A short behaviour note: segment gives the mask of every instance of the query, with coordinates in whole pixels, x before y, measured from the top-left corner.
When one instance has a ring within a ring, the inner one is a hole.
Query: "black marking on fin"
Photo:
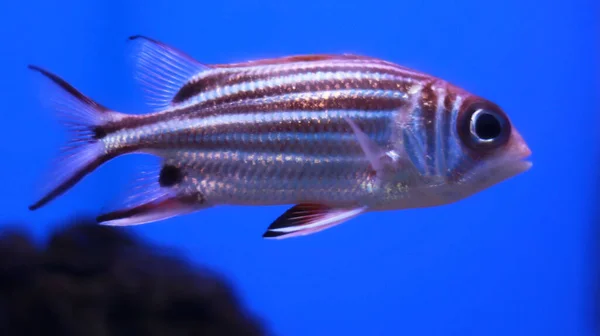
[[[28,65],[29,69],[39,72],[59,86],[65,91],[85,104],[93,107],[95,111],[101,112],[105,112],[109,110],[102,105],[96,102],[82,93],[67,82],[61,78],[54,74],[38,66],[34,65]]]
[[[98,126],[92,128],[93,135],[93,139],[98,140],[99,140],[107,136],[108,133],[107,132],[105,129],[105,128]]]
[[[267,230],[263,235],[262,237],[265,238],[277,238],[285,235],[289,233],[273,231]]]
[[[312,234],[340,224],[353,218],[364,212],[368,208],[364,207],[342,209],[334,208],[321,204],[298,204],[289,209],[271,224],[263,235],[263,238],[276,238],[281,239]]]
[[[170,165],[166,165],[162,167],[162,168],[159,174],[159,185],[162,187],[170,187],[177,184],[181,183],[183,179],[183,174],[180,168]]]
[[[176,93],[172,100],[172,103],[181,103],[203,91],[204,87],[205,87],[205,83],[201,81],[195,82],[189,82],[182,86],[180,90]]]

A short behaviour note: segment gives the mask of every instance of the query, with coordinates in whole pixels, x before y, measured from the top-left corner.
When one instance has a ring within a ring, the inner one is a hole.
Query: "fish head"
[[[405,151],[416,170],[416,179],[412,179],[412,188],[408,187],[412,194],[402,200],[404,207],[425,207],[452,203],[463,199],[531,169],[532,164],[528,159],[532,152],[523,138],[505,111],[498,105],[484,98],[470,94],[452,86],[445,97],[428,96],[438,101],[444,100],[444,104],[438,112],[428,113],[423,107],[416,109],[409,121],[401,123],[404,136],[401,149]],[[437,106],[431,103],[420,106]]]
[[[470,95],[457,105],[454,111],[450,111],[450,141],[447,141],[446,158],[455,164],[445,171],[442,187],[453,200],[457,200],[467,197],[529,170],[533,165],[528,159],[532,153],[529,147],[505,111],[495,103],[483,98]]]

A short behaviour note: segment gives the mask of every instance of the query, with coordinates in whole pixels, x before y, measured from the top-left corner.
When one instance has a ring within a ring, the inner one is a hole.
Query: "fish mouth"
[[[532,161],[523,159],[523,160],[516,161],[514,165],[513,166],[513,176],[516,175],[523,173],[529,170],[530,170],[533,165]]]
[[[500,181],[514,177],[527,171],[534,165],[530,159],[532,152],[527,145],[521,143],[518,147],[514,147],[509,156],[501,157],[499,158],[488,166],[490,170],[486,175],[496,176],[494,177]]]
[[[530,148],[526,145],[522,145],[519,151],[518,160],[517,159],[516,165],[520,167],[522,172],[529,170],[533,165],[533,163],[530,159],[532,152]]]
[[[534,165],[530,159],[532,151],[524,140],[520,133],[515,130],[513,132],[513,138],[511,142],[510,146],[507,152],[510,158],[511,164],[513,167],[511,170],[515,171],[515,174],[519,174],[524,172],[530,169]]]
[[[496,168],[503,171],[502,173],[496,172],[498,174],[505,175],[505,178],[509,178],[523,173],[531,169],[533,163],[530,158],[533,152],[525,145],[521,145],[516,152],[511,155],[502,165],[502,163],[498,166]]]

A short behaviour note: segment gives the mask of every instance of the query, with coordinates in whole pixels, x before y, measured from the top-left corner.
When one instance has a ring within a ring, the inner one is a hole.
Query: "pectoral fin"
[[[395,146],[395,148],[391,150],[387,150],[379,145],[374,141],[364,132],[360,128],[352,119],[346,117],[345,119],[353,131],[360,146],[374,171],[379,179],[383,179],[385,174],[396,173],[402,170],[407,178],[414,178],[418,177],[418,172],[406,152],[402,146]]]
[[[366,211],[367,207],[350,208],[338,209],[319,204],[298,204],[289,209],[272,223],[263,235],[264,238],[277,239],[283,239],[298,236],[306,235],[318,232],[342,223],[355,217]]]
[[[377,173],[379,176],[383,172],[385,165],[384,160],[387,156],[385,152],[379,145],[369,138],[367,134],[363,132],[355,122],[349,118],[346,117],[345,119],[352,129],[362,149],[370,163],[372,167]]]

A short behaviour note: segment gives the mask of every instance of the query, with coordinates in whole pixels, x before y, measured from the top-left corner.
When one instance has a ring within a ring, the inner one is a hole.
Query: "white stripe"
[[[197,151],[193,150],[185,151],[172,151],[168,153],[156,151],[157,155],[171,159],[184,164],[191,169],[203,168],[207,162],[214,163],[229,163],[234,162],[258,164],[263,163],[273,168],[272,164],[277,163],[297,163],[310,165],[315,164],[319,165],[340,163],[345,165],[350,164],[369,164],[363,154],[354,155],[340,154],[323,154],[285,153],[280,153],[269,151],[226,151],[214,149],[216,150],[207,150]]]
[[[447,140],[442,138],[442,130],[446,125],[446,121],[448,116],[444,108],[444,102],[446,94],[446,91],[444,87],[439,87],[435,86],[431,89],[437,94],[437,103],[435,117],[435,126],[434,130],[435,134],[427,135],[435,137],[435,153],[434,155],[436,175],[441,174],[442,176],[446,174],[447,165],[444,152],[446,149],[444,145]]]
[[[215,107],[207,107],[206,111],[222,110],[230,107],[242,105],[247,106],[252,106],[291,101],[309,101],[330,99],[351,98],[359,99],[364,98],[376,98],[378,97],[392,99],[397,99],[401,101],[409,100],[410,94],[397,90],[352,89],[343,89],[341,90],[328,90],[312,92],[305,92],[293,93],[271,96],[260,98],[247,99],[220,104]],[[156,113],[158,115],[163,115],[189,107],[194,104],[186,104],[185,106],[177,105]],[[222,88],[224,95],[231,95],[231,86]],[[418,83],[414,86],[421,87]],[[415,90],[410,89],[411,92]]]
[[[448,143],[447,156],[447,164],[449,168],[454,169],[460,162],[459,156],[449,151],[456,148],[460,148],[460,139],[456,129],[457,127],[457,122],[458,112],[463,102],[463,99],[461,95],[457,95],[449,117],[450,127],[449,138],[447,139]]]
[[[336,209],[332,210],[328,213],[323,214],[323,216],[316,220],[304,225],[284,227],[268,230],[275,232],[281,232],[285,233],[302,231],[322,227],[324,228],[339,224],[352,218],[360,214],[365,211],[368,207],[363,207],[350,210],[340,210]]]
[[[220,126],[243,125],[249,124],[254,125],[261,123],[269,123],[289,121],[296,121],[308,119],[336,118],[341,119],[345,117],[370,119],[385,118],[391,117],[395,110],[373,110],[369,111],[361,110],[329,110],[321,111],[299,110],[295,111],[257,112],[238,114],[227,114],[203,116],[191,119],[170,119],[130,129],[126,129],[114,132],[102,140],[108,147],[120,144],[132,144],[142,139],[146,139],[155,137],[161,134],[166,134],[191,129],[195,129],[208,128]],[[389,94],[401,94],[394,91]]]
[[[252,106],[277,103],[291,101],[309,101],[347,98],[364,99],[382,97],[380,98],[396,99],[400,101],[405,101],[409,99],[409,95],[403,92],[394,90],[369,90],[351,89],[349,90],[332,90],[312,92],[307,92],[293,93],[254,99],[243,100],[241,103],[245,106]],[[219,104],[218,109],[222,109],[240,104],[239,102],[234,102],[226,104],[220,105]]]
[[[293,70],[302,71],[308,71],[321,68],[328,68],[334,66],[350,68],[396,72],[400,75],[407,76],[424,77],[428,77],[428,75],[415,70],[404,68],[387,61],[375,59],[350,60],[340,59],[306,62],[299,62],[275,64],[268,64],[244,66],[224,68],[214,68],[210,70],[201,71],[190,79],[186,84],[197,82],[207,77],[218,76],[225,74],[240,73],[245,73],[248,75],[262,75],[271,73],[282,72]]]
[[[339,118],[340,119],[346,117],[354,118],[377,119],[375,118],[389,117],[393,110],[368,111],[360,110],[333,110],[319,111],[299,110],[293,111],[257,112],[238,114],[232,114],[212,115],[191,119],[162,121],[155,124],[147,125],[137,128],[129,130],[123,130],[123,132],[139,132],[147,134],[156,134],[166,132],[175,132],[195,128],[209,128],[219,126],[226,126],[265,123],[272,123],[288,121],[297,121],[309,119]],[[120,132],[115,132],[116,135]]]
[[[206,135],[196,134],[196,140],[202,140],[206,142],[239,141],[249,144],[255,144],[260,143],[266,145],[265,143],[272,142],[295,141],[299,142],[322,141],[352,142],[356,142],[356,136],[353,134],[343,134],[332,132],[306,133],[282,132],[262,133],[258,134],[252,133],[247,133],[230,132],[224,133]]]

